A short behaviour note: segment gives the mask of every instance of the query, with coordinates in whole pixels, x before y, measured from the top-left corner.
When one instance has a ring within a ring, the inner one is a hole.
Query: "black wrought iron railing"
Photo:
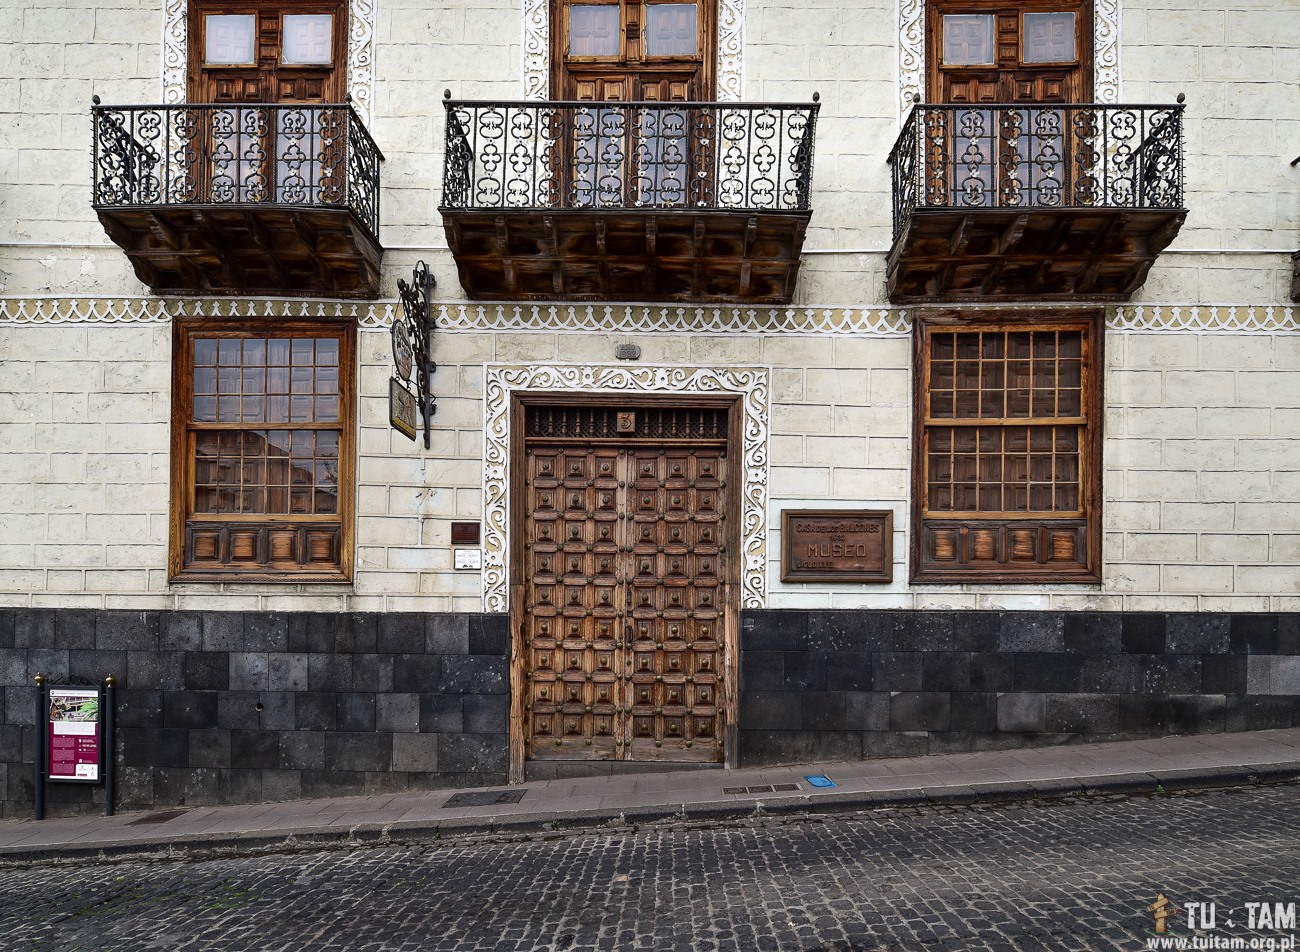
[[[914,105],[888,158],[893,170],[894,234],[897,238],[916,207],[1016,208],[1181,208],[1183,204],[1183,96],[1176,105],[1019,104],[1009,105]]]
[[[384,158],[351,104],[204,104],[125,106],[101,105],[97,96],[93,108],[93,203],[95,207],[206,205],[271,205],[350,208],[374,238],[379,224],[379,164]]]
[[[762,104],[659,102],[444,102],[447,117],[443,204],[444,209],[714,209],[744,211],[808,211],[818,104],[816,95],[812,104]]]

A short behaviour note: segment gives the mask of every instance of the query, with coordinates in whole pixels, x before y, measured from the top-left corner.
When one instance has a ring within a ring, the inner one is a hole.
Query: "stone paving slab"
[[[1144,793],[1300,779],[1300,728],[1259,732],[1170,738],[1054,748],[943,755],[892,760],[792,765],[724,771],[678,771],[536,781],[525,784],[520,802],[467,807],[446,807],[455,789],[241,806],[200,806],[160,823],[138,822],[151,814],[0,821],[0,866],[46,859],[131,855],[184,850],[264,850],[393,838],[416,839],[455,834],[560,829],[616,823],[648,823],[676,817],[693,820],[735,818],[764,814],[848,811],[930,802],[963,803],[1104,793]],[[804,779],[813,774],[829,776],[837,786],[816,789]],[[796,783],[797,790],[735,790]]]

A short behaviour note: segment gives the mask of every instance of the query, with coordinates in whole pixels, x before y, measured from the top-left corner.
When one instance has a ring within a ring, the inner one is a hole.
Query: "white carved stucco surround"
[[[741,608],[763,608],[766,602],[770,392],[768,368],[753,367],[723,369],[677,366],[486,364],[484,390],[483,611],[498,614],[508,611],[508,559],[511,523],[509,510],[511,397],[515,392],[592,393],[734,394],[740,398],[742,427],[740,440]]]
[[[745,0],[719,0],[717,12],[717,100],[721,102],[740,102],[744,92],[744,48]],[[549,0],[523,0],[523,97],[530,100],[545,100],[549,98],[550,35],[549,30]]]
[[[374,79],[374,51],[376,0],[349,0],[349,24],[347,78],[347,91],[358,114],[368,127],[372,122]],[[185,103],[187,99],[187,66],[188,0],[165,0],[163,31],[162,77],[162,103],[167,104]]]
[[[923,99],[925,94],[925,0],[898,0],[899,107],[901,116],[906,116],[915,99]],[[1120,75],[1119,48],[1120,0],[1093,0],[1094,66],[1094,99],[1096,103],[1115,104],[1120,103]]]

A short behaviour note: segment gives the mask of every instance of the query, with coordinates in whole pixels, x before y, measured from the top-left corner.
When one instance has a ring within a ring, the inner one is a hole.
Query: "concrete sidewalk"
[[[1145,794],[1197,788],[1300,780],[1300,728],[1259,732],[1172,737],[1129,742],[733,770],[694,770],[531,782],[520,786],[464,791],[449,790],[235,806],[174,808],[145,813],[0,822],[0,866],[40,861],[229,853],[429,840],[452,835],[537,832],[578,827],[620,827],[675,818],[690,821],[743,818],[757,815],[860,811],[889,806],[934,803],[960,804],[1103,793]],[[828,777],[834,786],[816,786],[808,777]]]

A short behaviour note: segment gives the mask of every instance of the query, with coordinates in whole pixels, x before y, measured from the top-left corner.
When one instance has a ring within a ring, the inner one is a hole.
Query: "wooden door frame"
[[[524,728],[524,700],[527,687],[524,676],[525,647],[523,643],[525,570],[523,526],[527,518],[524,479],[527,472],[525,414],[529,406],[649,408],[706,409],[726,408],[728,415],[727,456],[735,468],[745,466],[741,436],[744,424],[742,393],[661,395],[652,393],[513,391],[510,395],[509,417],[510,439],[507,456],[508,509],[511,526],[506,562],[508,575],[510,646],[508,681],[510,693],[508,729],[508,782],[523,783],[525,778],[526,750]],[[723,488],[724,511],[732,516],[724,524],[721,543],[727,547],[727,567],[725,577],[722,695],[724,766],[730,770],[739,766],[739,642],[743,557],[740,516],[742,473],[729,471],[729,484]],[[631,437],[627,442],[650,443],[655,441]],[[599,763],[603,761],[574,761],[578,763]]]

